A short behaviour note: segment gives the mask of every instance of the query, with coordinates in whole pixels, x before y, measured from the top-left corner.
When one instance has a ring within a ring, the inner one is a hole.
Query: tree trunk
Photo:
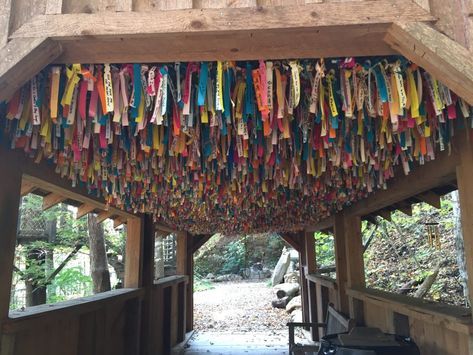
[[[28,307],[40,305],[45,304],[47,299],[47,295],[45,283],[45,269],[46,251],[42,249],[38,248],[29,251],[27,255],[27,269],[31,268],[36,270],[34,277],[29,276],[25,282],[26,288],[26,306]]]
[[[93,292],[98,293],[111,290],[110,275],[108,267],[108,262],[105,247],[104,232],[103,225],[98,223],[96,217],[93,213],[88,213],[88,231],[89,237],[90,259],[91,274],[93,282]]]
[[[458,191],[454,191],[452,194],[452,203],[454,219],[454,227],[455,243],[456,255],[457,263],[459,268],[460,280],[463,287],[463,293],[466,305],[468,306],[469,301],[468,279],[468,275],[466,270],[466,266],[464,252],[464,245],[462,232],[460,204],[459,200]]]

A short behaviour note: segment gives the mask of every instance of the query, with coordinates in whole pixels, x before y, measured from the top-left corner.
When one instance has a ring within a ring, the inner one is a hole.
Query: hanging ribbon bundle
[[[71,180],[73,185],[85,184],[91,193],[103,196],[109,204],[131,211],[153,213],[157,221],[196,233],[221,232],[225,233],[296,230],[313,223],[381,188],[393,177],[396,164],[407,174],[416,165],[435,159],[436,150],[449,149],[455,125],[471,125],[471,108],[440,82],[423,70],[401,58],[347,60],[320,60],[237,62],[214,62],[143,65],[137,64],[52,66],[39,73],[8,102],[1,122],[13,148],[21,148],[38,162],[45,159],[55,162],[58,173]]]

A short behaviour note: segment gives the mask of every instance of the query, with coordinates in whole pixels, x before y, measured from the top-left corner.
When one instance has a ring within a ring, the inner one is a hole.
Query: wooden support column
[[[304,242],[304,247],[306,266],[305,264],[304,270],[306,274],[311,274],[315,273],[316,269],[315,241],[313,232],[303,232]],[[306,279],[307,290],[306,288],[307,296],[307,303],[309,314],[309,318],[310,322],[318,322],[317,313],[317,304],[316,287],[314,283]],[[319,340],[319,330],[316,328],[311,328],[311,333],[313,340]]]
[[[8,318],[13,268],[16,241],[18,214],[20,202],[21,182],[21,171],[9,168],[8,160],[6,161],[2,159],[0,164],[2,172],[2,182],[0,185],[0,276],[1,283],[0,292],[0,329],[2,329],[2,323]],[[0,348],[6,350],[12,340],[7,337],[0,337]]]
[[[155,329],[152,329],[152,325],[155,324],[153,319],[151,319],[152,315],[152,311],[154,275],[154,266],[155,230],[152,215],[146,214],[143,219],[144,225],[144,234],[142,258],[142,282],[141,286],[145,288],[145,293],[142,304],[141,311],[141,354],[149,354],[151,341]]]
[[[361,232],[361,216],[349,215],[343,211],[336,214],[335,219],[335,245],[338,294],[340,305],[340,311],[357,320],[358,325],[363,323],[363,305],[361,301],[352,298],[347,295],[346,290],[355,287],[365,287],[364,261],[363,256],[364,252],[363,248]]]
[[[307,290],[308,286],[307,279],[305,276],[306,257],[305,252],[305,244],[303,243],[301,250],[299,252],[300,278],[301,296],[302,312],[302,316],[303,322],[310,322],[309,314],[308,297],[308,292]],[[302,237],[301,235],[301,239],[303,239]]]
[[[144,234],[144,217],[136,218],[129,218],[127,222],[126,258],[125,263],[125,281],[124,283],[126,288],[137,288],[142,286],[142,266]]]
[[[189,242],[192,241],[192,248],[188,247],[187,252],[187,265],[186,263],[187,269],[186,273],[188,276],[188,281],[186,293],[186,332],[191,332],[194,328],[194,250],[193,246],[194,240],[194,235],[189,240]]]
[[[457,168],[457,181],[461,212],[461,217],[462,231],[464,243],[464,250],[468,279],[469,297],[470,305],[473,304],[473,217],[473,142],[467,142],[461,151],[461,160],[460,164]]]
[[[177,275],[186,275],[187,269],[187,255],[188,257],[187,250],[188,236],[187,232],[183,231],[181,231],[177,233],[177,241],[176,258],[177,262],[176,267],[176,271]]]

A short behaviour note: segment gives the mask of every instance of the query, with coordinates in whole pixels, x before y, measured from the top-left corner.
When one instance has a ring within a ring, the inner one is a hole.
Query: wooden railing
[[[402,335],[411,337],[419,347],[422,354],[440,354],[444,355],[465,354],[473,354],[473,330],[472,313],[470,308],[449,305],[368,288],[355,288],[347,290],[347,296],[362,305],[362,319],[357,319],[358,323],[367,326],[380,328],[384,332]],[[325,317],[328,304],[332,303],[337,310],[339,308],[338,289],[337,281],[326,276],[318,274],[307,274],[305,279],[316,285],[317,317],[317,322],[323,322]]]
[[[325,318],[327,313],[327,309],[329,304],[333,304],[334,308],[338,310],[339,308],[339,303],[337,291],[338,288],[336,280],[326,276],[316,273],[314,274],[306,274],[306,279],[310,282],[315,283],[316,293],[317,317],[317,322],[321,323],[325,322]],[[319,337],[323,337],[323,329],[319,329]]]
[[[183,341],[186,335],[186,307],[188,280],[188,276],[171,276],[157,280],[151,291],[150,299],[149,322],[143,329],[144,334],[143,343],[147,348],[142,354],[169,354],[173,346]]]
[[[9,318],[3,322],[1,355],[22,355],[26,354],[47,355],[51,354],[72,355],[130,355],[139,354],[140,340],[140,319],[141,301],[144,293],[142,289],[120,289],[70,301],[63,302],[52,305],[44,305],[28,308],[23,311],[16,311],[10,312]]]
[[[374,289],[360,288],[347,290],[349,296],[363,302],[364,325],[377,327],[386,332],[410,336],[418,345],[422,354],[437,354],[448,355],[473,353],[472,343],[473,327],[471,309],[424,300]]]

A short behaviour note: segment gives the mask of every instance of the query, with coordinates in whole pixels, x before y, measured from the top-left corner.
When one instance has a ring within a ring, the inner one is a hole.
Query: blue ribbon
[[[204,106],[205,102],[206,93],[208,77],[208,63],[206,62],[202,62],[200,70],[199,82],[198,93],[198,101],[197,99],[198,106]]]
[[[133,75],[134,97],[134,106],[136,107],[132,107],[131,113],[131,117],[133,118],[137,118],[139,113],[139,107],[141,100],[141,87],[142,89],[141,80],[141,74],[140,65],[138,64],[133,64]]]

